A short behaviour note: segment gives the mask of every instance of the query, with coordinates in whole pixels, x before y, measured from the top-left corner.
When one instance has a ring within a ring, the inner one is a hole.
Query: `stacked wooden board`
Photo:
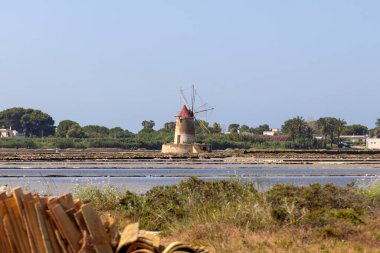
[[[139,229],[138,223],[128,225],[120,235],[115,222],[111,217],[100,217],[91,203],[82,203],[78,200],[74,200],[72,194],[66,194],[59,197],[48,197],[30,193],[24,194],[21,188],[15,188],[10,193],[0,192],[0,253],[115,253],[178,253],[182,252],[201,253],[207,253],[207,249],[190,247],[176,242],[165,247],[161,245],[159,236]]]

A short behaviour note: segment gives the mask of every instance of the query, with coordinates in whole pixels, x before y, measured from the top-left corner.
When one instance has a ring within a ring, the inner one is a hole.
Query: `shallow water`
[[[76,188],[87,184],[102,186],[107,184],[112,185],[121,190],[128,190],[141,193],[146,191],[155,186],[175,184],[191,176],[195,176],[205,180],[235,179],[242,180],[248,180],[254,183],[259,190],[265,190],[277,183],[285,183],[297,185],[307,185],[313,183],[322,183],[320,184],[333,183],[342,186],[353,182],[357,184],[367,184],[372,181],[380,178],[380,168],[371,167],[329,166],[324,167],[304,165],[302,166],[280,166],[224,169],[219,168],[215,169],[209,168],[205,169],[187,168],[131,169],[132,168],[106,169],[92,168],[80,169],[4,169],[0,170],[0,185],[7,185],[11,187],[22,186],[26,190],[49,194],[58,194],[75,191]]]

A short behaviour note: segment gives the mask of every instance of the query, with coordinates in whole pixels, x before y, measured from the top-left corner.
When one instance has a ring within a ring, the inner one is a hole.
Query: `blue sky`
[[[179,93],[181,87],[187,89],[194,83],[203,99],[216,108],[212,113],[203,118],[211,122],[247,124],[251,126],[267,123],[277,128],[287,119],[299,115],[307,119],[316,119],[322,116],[342,117],[350,124],[359,123],[372,127],[379,116],[380,67],[380,1],[321,0],[277,1],[222,1],[189,0],[155,1],[36,1],[0,1],[0,110],[16,106],[36,108],[51,114],[57,123],[64,119],[74,120],[82,125],[97,124],[109,127],[117,126],[134,131],[139,131],[143,119],[153,119],[159,129],[165,122],[172,121],[180,109],[181,103]]]

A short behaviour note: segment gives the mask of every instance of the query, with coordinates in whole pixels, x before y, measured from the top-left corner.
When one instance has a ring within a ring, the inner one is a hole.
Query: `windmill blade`
[[[194,112],[194,114],[196,114],[208,111],[214,110],[214,108],[208,108],[210,109],[206,109]]]
[[[191,95],[192,102],[191,107],[191,111],[194,112],[194,108],[196,95],[196,91],[193,83],[192,88],[192,97]]]
[[[197,111],[209,105],[206,103],[203,104],[197,107],[198,108],[194,110]]]
[[[184,91],[183,89],[180,89],[180,92],[183,103],[185,104],[187,108],[190,108],[187,100],[185,96]]]
[[[211,133],[207,126],[205,126],[203,122],[198,120],[194,117],[195,121],[197,122],[199,126],[202,126],[200,127],[206,130],[208,134],[212,134]]]

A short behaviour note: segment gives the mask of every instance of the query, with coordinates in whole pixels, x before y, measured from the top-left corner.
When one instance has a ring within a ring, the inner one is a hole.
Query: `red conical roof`
[[[194,115],[193,115],[192,111],[187,108],[186,105],[184,105],[178,115],[178,117],[185,118],[193,118]]]

